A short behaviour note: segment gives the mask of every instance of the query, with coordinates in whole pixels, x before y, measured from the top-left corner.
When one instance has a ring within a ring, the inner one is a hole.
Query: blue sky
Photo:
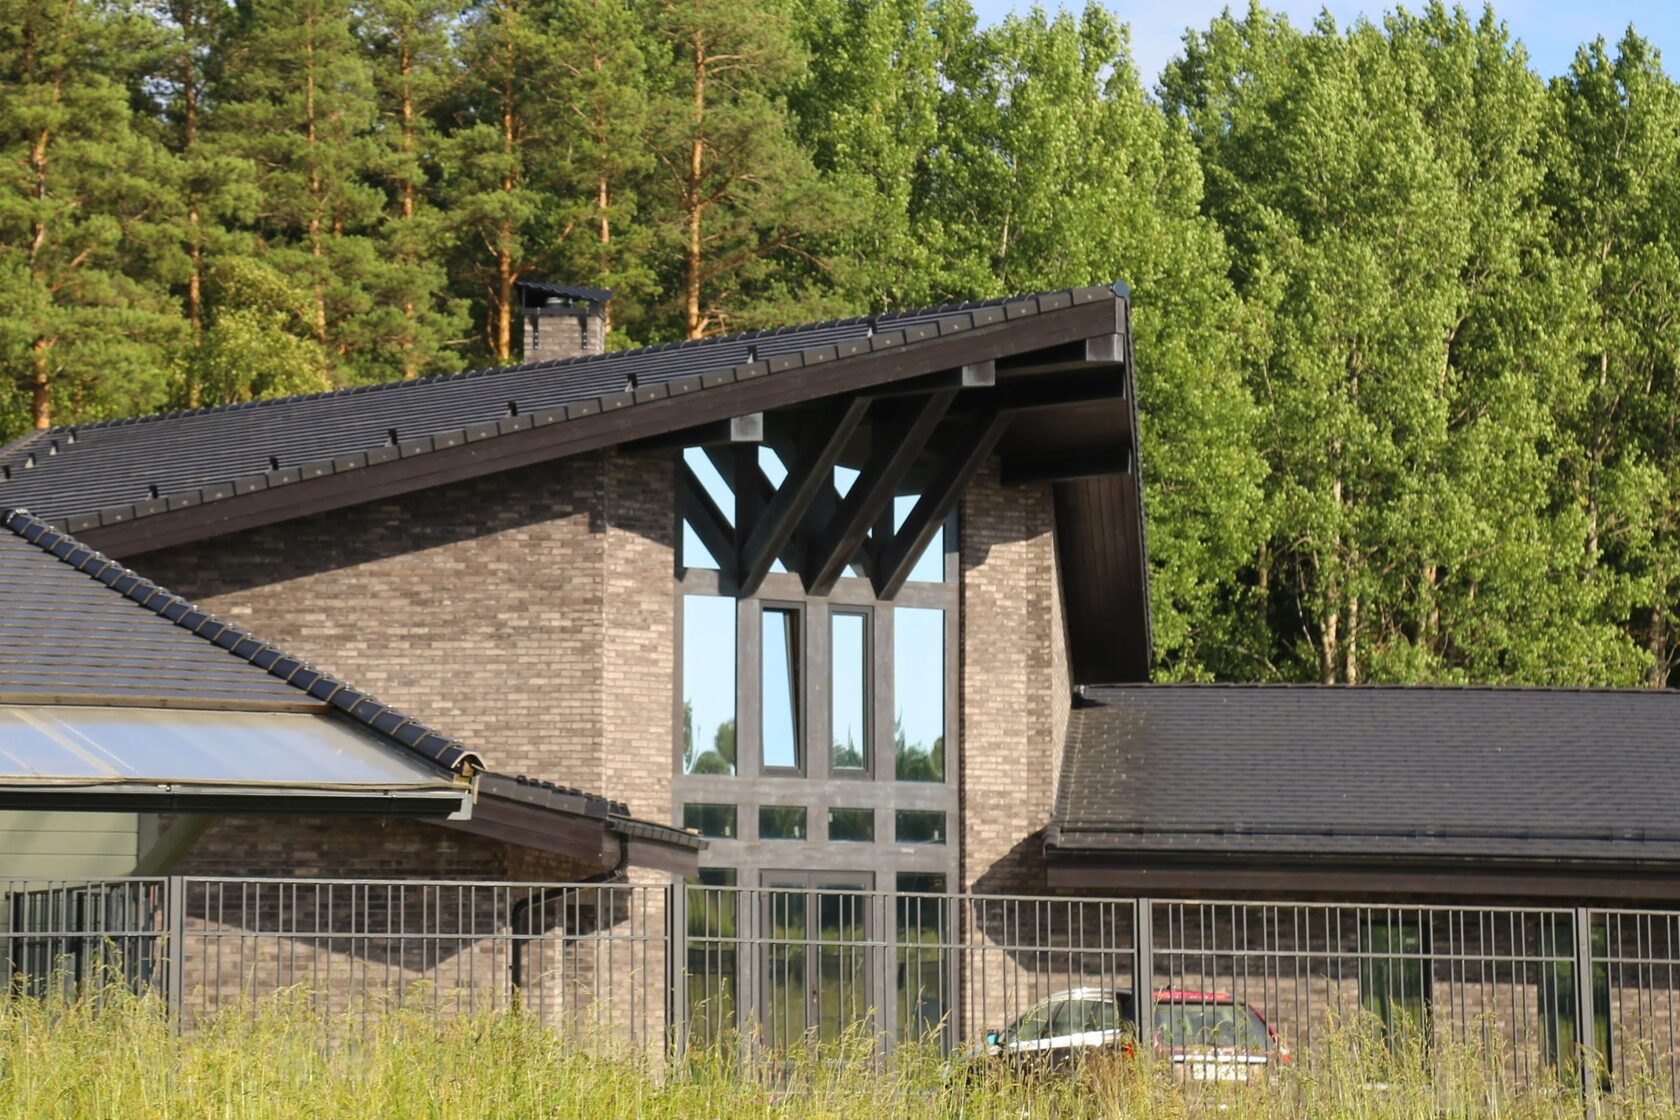
[[[1680,0],[1504,0],[1494,5],[1497,14],[1527,46],[1535,68],[1548,77],[1566,70],[1578,45],[1601,35],[1613,43],[1631,23],[1662,51],[1666,67],[1672,74],[1680,57]],[[1241,12],[1248,0],[1107,0],[1108,6],[1132,27],[1134,55],[1147,84],[1152,86],[1162,66],[1176,54],[1185,27],[1204,27],[1227,6]],[[1364,13],[1375,20],[1395,3],[1361,3],[1356,0],[1268,0],[1267,7],[1287,14],[1297,24],[1306,25],[1326,7],[1344,25]],[[971,0],[983,23],[995,22],[1011,11],[1029,10],[1031,0]],[[1048,0],[1043,6],[1081,8],[1084,0]],[[1479,13],[1479,1],[1464,4]],[[1421,0],[1408,6],[1421,7]]]

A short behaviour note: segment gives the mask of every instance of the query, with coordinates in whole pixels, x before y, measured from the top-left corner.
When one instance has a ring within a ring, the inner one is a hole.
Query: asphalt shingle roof
[[[457,742],[252,635],[214,617],[27,513],[0,509],[0,703],[128,705],[210,709],[337,710],[410,751],[450,768],[483,767],[476,755]]]
[[[22,509],[76,531],[328,475],[513,432],[831,360],[1114,297],[1115,289],[1094,287],[855,318],[570,359],[528,364],[302,396],[44,430],[0,449],[0,508]]]
[[[1501,688],[1140,685],[1089,690],[1071,714],[1049,846],[1060,853],[1301,855],[1634,860],[1680,858],[1680,694],[1672,691]]]

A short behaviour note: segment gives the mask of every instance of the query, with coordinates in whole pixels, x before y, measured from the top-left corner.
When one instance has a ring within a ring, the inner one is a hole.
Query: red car
[[[1255,1008],[1228,993],[1162,989],[1153,993],[1152,1042],[1156,1055],[1172,1062],[1179,1075],[1192,1080],[1244,1081],[1264,1076],[1274,1063],[1287,1063],[1291,1056],[1273,1029]],[[1129,1055],[1135,1048],[1134,993],[1123,989],[1079,988],[1055,993],[1028,1010],[1004,1030],[987,1032],[985,1049],[990,1055],[1019,1063],[1057,1067],[1076,1057],[1110,1049]]]

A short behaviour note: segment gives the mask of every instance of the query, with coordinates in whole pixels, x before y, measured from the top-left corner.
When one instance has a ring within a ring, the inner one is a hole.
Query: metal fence
[[[607,1043],[680,1048],[731,1040],[772,1049],[853,1035],[889,1046],[914,1038],[961,1050],[986,1037],[1068,1039],[1121,1025],[1100,1019],[1123,1007],[1130,1035],[1170,1050],[1192,1019],[1212,1044],[1305,1063],[1350,1026],[1471,1048],[1510,1083],[1551,1075],[1579,1081],[1583,1054],[1604,1081],[1636,1079],[1680,1099],[1680,913],[1656,911],[908,894],[851,890],[595,884],[173,878],[1,883],[0,948],[18,994],[113,980],[162,994],[186,1024],[278,989],[298,988],[329,1010],[354,1016],[396,999],[464,1011],[520,1008],[558,1029]]]

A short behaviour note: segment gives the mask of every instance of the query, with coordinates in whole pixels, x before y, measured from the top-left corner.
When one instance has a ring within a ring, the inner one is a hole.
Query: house
[[[1419,902],[1673,903],[1680,851],[1667,815],[1673,697],[1590,691],[1172,686],[1149,684],[1151,645],[1129,294],[1123,285],[1065,290],[611,353],[600,352],[601,289],[529,284],[523,291],[527,364],[390,385],[41,431],[0,450],[0,510],[81,542],[180,595],[192,608],[254,632],[455,738],[504,779],[481,778],[469,821],[346,829],[317,814],[252,819],[213,812],[167,864],[179,873],[541,877],[540,853],[563,815],[609,864],[612,835],[633,837],[644,857],[625,860],[630,883],[664,883],[673,870],[712,885],[894,892],[1356,898],[1387,894]],[[462,828],[505,845],[494,860],[463,849]],[[137,804],[133,834],[157,827]],[[32,630],[8,641],[30,657]],[[977,920],[962,935],[998,939]]]

